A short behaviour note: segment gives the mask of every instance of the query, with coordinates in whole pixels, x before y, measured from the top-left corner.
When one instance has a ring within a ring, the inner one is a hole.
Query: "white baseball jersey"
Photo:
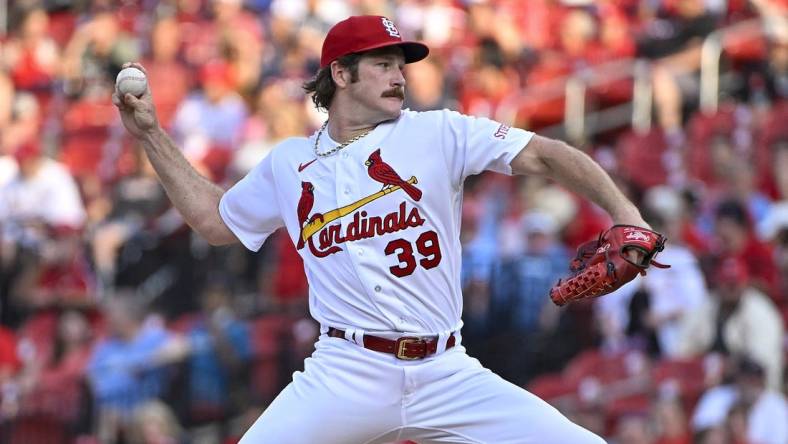
[[[316,157],[314,150],[315,134],[308,138],[291,138],[282,142],[244,178],[223,196],[219,209],[225,223],[247,248],[257,252],[269,234],[284,225],[303,258],[310,289],[310,313],[323,327],[358,328],[370,332],[400,332],[428,334],[458,330],[461,326],[462,299],[460,281],[461,248],[459,239],[463,184],[465,177],[487,170],[511,174],[510,162],[527,144],[534,133],[510,127],[488,119],[471,117],[447,110],[424,112],[404,110],[398,119],[379,125],[366,136],[328,157]],[[325,152],[338,145],[325,131],[321,134],[319,150]]]

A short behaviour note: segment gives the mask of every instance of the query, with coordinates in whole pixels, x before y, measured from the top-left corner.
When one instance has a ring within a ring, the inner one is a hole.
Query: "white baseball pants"
[[[523,389],[509,383],[485,368],[475,359],[468,356],[461,345],[422,360],[404,361],[387,354],[371,351],[346,340],[323,335],[317,343],[315,353],[305,361],[305,371],[294,373],[294,378],[244,435],[240,444],[380,444],[410,439],[420,444],[446,443],[503,444],[604,444],[604,440],[570,421],[552,406]]]

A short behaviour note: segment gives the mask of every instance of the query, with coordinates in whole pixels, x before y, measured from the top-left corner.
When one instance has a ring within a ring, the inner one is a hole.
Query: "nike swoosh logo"
[[[308,162],[305,164],[299,164],[298,168],[298,172],[301,172],[310,165],[318,159],[313,159],[313,160]]]

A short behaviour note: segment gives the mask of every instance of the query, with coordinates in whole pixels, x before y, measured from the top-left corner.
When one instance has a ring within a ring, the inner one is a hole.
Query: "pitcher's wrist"
[[[157,124],[157,125],[147,130],[143,130],[141,134],[137,138],[142,142],[152,142],[156,139],[160,138],[162,135],[166,135],[166,133],[162,127]]]
[[[637,208],[633,205],[628,205],[626,208],[622,208],[617,211],[610,214],[614,224],[640,226],[638,227],[649,228],[651,227],[645,222]]]

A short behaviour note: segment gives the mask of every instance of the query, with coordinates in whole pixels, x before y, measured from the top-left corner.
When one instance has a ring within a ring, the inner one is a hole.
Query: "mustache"
[[[385,98],[388,97],[395,97],[400,99],[403,100],[405,99],[404,88],[400,87],[398,87],[386,91],[382,93],[381,97]]]

